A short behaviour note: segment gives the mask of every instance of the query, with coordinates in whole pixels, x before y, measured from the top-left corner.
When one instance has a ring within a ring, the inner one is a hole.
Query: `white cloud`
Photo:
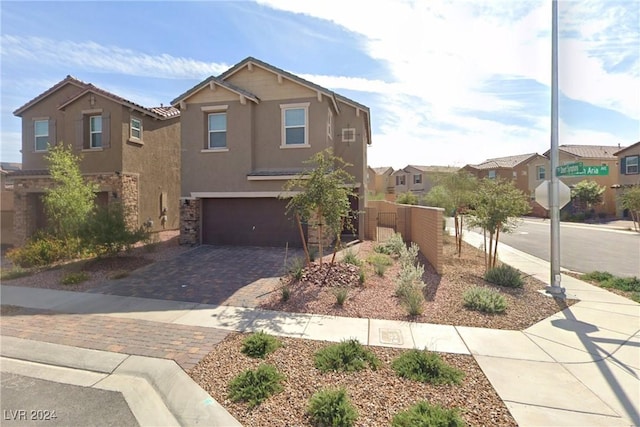
[[[168,54],[150,55],[136,51],[113,46],[104,46],[91,41],[83,42],[63,41],[37,37],[26,37],[7,35],[2,35],[0,40],[2,45],[2,56],[13,61],[26,60],[40,64],[64,64],[68,67],[105,72],[121,73],[126,75],[171,78],[193,78],[202,79],[211,75],[217,75],[230,67],[222,63],[209,63],[188,58],[176,57]]]

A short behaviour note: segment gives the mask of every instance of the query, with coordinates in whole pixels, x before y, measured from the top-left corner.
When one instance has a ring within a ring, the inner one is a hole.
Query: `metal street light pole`
[[[550,237],[551,285],[546,288],[547,293],[555,297],[565,298],[565,290],[560,286],[561,282],[560,267],[560,235],[559,206],[559,181],[556,171],[559,162],[558,141],[558,27],[558,0],[552,0],[552,67],[551,90],[551,142],[550,157],[551,181],[549,190],[550,226],[551,237]]]

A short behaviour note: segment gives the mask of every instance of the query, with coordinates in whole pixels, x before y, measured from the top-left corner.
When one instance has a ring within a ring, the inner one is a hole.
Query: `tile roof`
[[[578,157],[602,159],[606,158],[615,159],[615,153],[626,147],[614,146],[584,145],[559,145],[558,150]],[[548,157],[550,153],[549,149],[544,155]]]
[[[635,143],[625,148],[626,147],[619,147],[619,150],[613,154],[616,155],[616,156],[627,150],[635,148],[640,145],[640,141],[639,141]]]
[[[537,153],[531,153],[527,154],[488,159],[480,164],[472,165],[467,165],[473,168],[482,170],[486,169],[505,168],[512,168],[523,162],[528,160],[532,157],[537,155]]]
[[[457,171],[461,168],[456,167],[444,166],[428,166],[412,165],[408,165],[408,167],[411,167],[419,170],[423,172],[446,173],[452,173]]]
[[[179,110],[174,111],[169,109],[169,107],[165,107],[167,110],[154,111],[154,109],[145,107],[139,104],[133,102],[107,91],[97,87],[93,84],[84,82],[69,75],[67,77],[52,87],[45,91],[14,111],[14,115],[19,116],[27,109],[56,91],[63,86],[67,84],[72,84],[77,86],[83,90],[76,95],[62,103],[58,108],[61,109],[70,104],[87,93],[91,92],[111,99],[120,104],[136,109],[153,117],[160,119],[166,119],[179,116]]]

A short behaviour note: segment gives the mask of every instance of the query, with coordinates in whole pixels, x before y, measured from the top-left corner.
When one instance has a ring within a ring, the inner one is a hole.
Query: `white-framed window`
[[[102,148],[102,116],[90,116],[89,120],[90,122],[90,148]]]
[[[308,111],[309,103],[301,103],[299,104],[281,104],[282,122],[282,134],[281,147],[309,147],[308,132]]]
[[[220,112],[218,113],[214,113],[208,114],[208,149],[222,149],[227,148],[227,112]]]
[[[140,119],[132,117],[130,121],[130,138],[136,140],[142,140],[142,134],[143,130],[142,126],[142,122]]]
[[[539,180],[545,180],[546,178],[546,170],[545,166],[536,166],[536,179]]]
[[[355,142],[356,140],[356,133],[355,128],[343,128],[342,131],[342,142]]]
[[[496,177],[496,170],[489,170],[488,173],[488,178],[491,179],[495,179]]]
[[[422,175],[420,174],[414,174],[413,177],[413,183],[416,184],[421,184],[422,182]]]
[[[396,178],[396,185],[405,185],[405,176],[403,175],[397,175]]]
[[[35,120],[34,123],[35,147],[35,151],[46,151],[49,140],[49,120]]]
[[[328,109],[327,126],[327,134],[329,138],[329,139],[333,139],[333,114],[331,110],[332,109]]]
[[[637,174],[639,173],[640,161],[639,163],[640,157],[640,156],[636,155],[637,156],[629,156],[625,158],[625,173],[626,175]]]

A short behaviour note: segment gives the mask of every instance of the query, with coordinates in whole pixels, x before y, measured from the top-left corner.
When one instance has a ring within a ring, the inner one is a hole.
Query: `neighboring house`
[[[616,216],[621,217],[628,217],[629,213],[621,208],[618,197],[617,196],[626,188],[640,185],[640,141],[630,146],[615,152],[614,155],[617,157],[619,166],[619,174],[618,183],[613,185],[616,195]]]
[[[14,217],[15,213],[14,204],[14,196],[13,192],[14,186],[13,180],[9,175],[10,173],[21,169],[21,163],[0,162],[0,221],[1,225],[0,236],[0,242],[3,247],[14,245]]]
[[[445,175],[457,172],[460,169],[456,167],[438,166],[427,166],[409,165],[403,169],[406,174],[406,182],[405,184],[408,190],[417,195],[422,196],[429,192],[433,186],[437,184],[438,179]]]
[[[400,169],[393,172],[390,177],[390,184],[394,186],[394,190],[393,191],[396,196],[402,193],[406,193],[409,189],[409,179],[410,177],[408,173],[405,169]]]
[[[529,201],[533,215],[542,216],[546,216],[546,211],[538,204],[533,201],[533,196],[536,186],[546,179],[549,179],[548,170],[548,159],[536,153],[525,154],[489,159],[477,165],[467,165],[461,169],[470,173],[479,179],[487,178],[492,180],[497,178],[513,181],[516,188],[520,190],[529,197]]]
[[[301,246],[299,230],[291,215],[285,215],[287,200],[282,198],[284,183],[311,166],[304,162],[317,153],[331,147],[336,155],[353,165],[347,169],[357,182],[351,202],[354,211],[363,212],[365,205],[365,181],[367,166],[367,147],[371,139],[370,116],[368,107],[250,56],[218,76],[209,77],[172,101],[172,105],[181,110],[182,167],[181,188],[181,244],[221,244],[267,246]],[[361,214],[354,225],[361,239],[364,235],[364,220]]]
[[[395,186],[392,181],[391,176],[394,171],[392,167],[376,167],[378,168],[367,167],[367,189],[370,195],[383,194],[393,194]]]
[[[616,194],[614,186],[619,183],[620,169],[616,155],[623,147],[617,146],[577,145],[560,145],[558,148],[559,160],[559,165],[563,165],[578,162],[582,162],[584,166],[608,166],[609,174],[601,176],[562,176],[558,178],[570,187],[571,187],[584,180],[594,181],[599,185],[606,188],[603,195],[603,203],[595,208],[596,212],[612,216],[616,214]],[[547,173],[550,180],[550,160],[547,161]],[[550,150],[543,154],[548,159]]]
[[[43,207],[42,195],[52,184],[45,157],[49,146],[64,143],[72,146],[75,154],[82,156],[80,168],[85,178],[99,185],[96,201],[99,206],[121,201],[126,211],[128,223],[134,227],[153,222],[150,230],[177,229],[179,222],[180,136],[179,110],[172,107],[147,108],[67,75],[66,78],[13,112],[22,119],[22,170],[13,173],[15,201],[15,241],[19,246],[37,230],[46,226],[46,217]]]

